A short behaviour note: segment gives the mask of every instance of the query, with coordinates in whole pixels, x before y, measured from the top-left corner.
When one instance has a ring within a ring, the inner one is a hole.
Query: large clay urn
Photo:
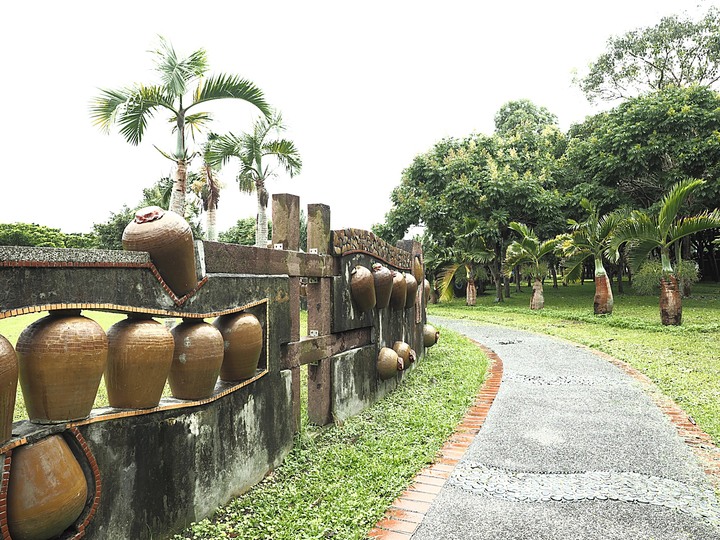
[[[409,308],[415,305],[417,297],[418,286],[418,282],[412,274],[405,274],[406,286],[406,299],[405,308]]]
[[[377,363],[376,362],[378,377],[382,380],[387,380],[396,376],[398,371],[403,369],[402,361],[394,350],[387,347],[383,347],[378,354]]]
[[[0,335],[0,445],[4,443],[12,437],[12,426],[18,379],[18,365],[15,351],[9,341],[4,337]]]
[[[439,339],[440,335],[439,331],[433,326],[429,324],[426,324],[423,329],[423,339],[424,347],[427,348],[431,347],[437,343]]]
[[[224,381],[233,382],[253,377],[256,373],[263,344],[263,330],[260,322],[255,316],[249,313],[242,313],[238,314],[224,315],[214,320],[213,325],[222,333],[224,350],[224,357],[220,373],[220,379]]]
[[[199,319],[186,319],[172,329],[175,346],[169,380],[172,395],[178,399],[195,400],[201,400],[212,396],[219,376],[224,356],[224,342],[222,333],[218,328]]]
[[[125,229],[122,236],[123,247],[127,250],[148,252],[155,266],[165,282],[176,295],[181,297],[192,291],[197,285],[193,237],[189,224],[179,215],[171,211],[166,211],[155,205],[138,210],[134,219]]]
[[[414,353],[408,344],[402,341],[396,341],[393,345],[393,350],[397,353],[398,357],[402,360],[402,369],[406,369],[410,367],[410,364],[415,361],[415,355]]]
[[[426,306],[429,302],[430,304],[431,291],[431,287],[429,282],[426,278],[425,280],[424,278],[423,283],[424,301]]]
[[[352,299],[357,307],[361,312],[367,311],[375,307],[376,303],[376,294],[374,286],[374,280],[373,275],[368,269],[363,266],[357,265],[351,272],[350,283]]]
[[[19,379],[29,417],[32,422],[43,423],[56,423],[86,418],[91,411],[106,363],[108,351],[108,341],[105,333],[98,323],[81,315],[79,310],[51,311],[49,315],[32,323],[21,333],[16,346],[19,369]]]
[[[664,325],[681,325],[682,319],[682,300],[678,282],[676,276],[668,276],[660,279],[660,298],[659,302],[660,306],[661,323]]]
[[[376,300],[376,309],[383,309],[388,308],[392,291],[393,281],[393,274],[388,268],[379,263],[372,264],[372,271]]]
[[[7,498],[7,516],[9,531],[13,540],[44,540],[58,536],[79,518],[85,506],[88,492],[87,482],[80,465],[66,442],[61,435],[51,435],[35,443],[19,447],[13,451]]]
[[[156,407],[160,401],[173,358],[174,341],[171,333],[164,325],[149,318],[140,318],[130,317],[113,325],[108,331],[108,362],[105,371],[105,381],[110,406],[118,408],[140,409]]]
[[[420,260],[420,256],[416,256],[413,258],[412,271],[413,276],[418,284],[422,283],[424,279],[424,275],[423,266]]]
[[[407,286],[405,276],[402,272],[395,271],[393,275],[393,287],[390,302],[390,307],[395,310],[399,310],[404,309],[407,298]]]

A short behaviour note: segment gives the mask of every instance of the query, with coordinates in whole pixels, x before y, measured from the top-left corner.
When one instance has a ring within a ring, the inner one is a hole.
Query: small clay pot
[[[352,270],[350,279],[351,295],[354,302],[358,309],[362,312],[367,311],[375,307],[376,303],[376,297],[374,285],[374,279],[372,273],[365,267],[358,265]]]
[[[383,347],[379,352],[376,365],[378,376],[381,380],[387,380],[396,376],[398,371],[403,370],[402,360],[394,350],[386,347]]]
[[[19,369],[19,379],[30,421],[38,423],[58,423],[86,418],[90,414],[107,361],[108,349],[108,340],[105,333],[98,323],[80,315],[80,310],[51,311],[49,315],[34,322],[22,331],[16,346]]]
[[[415,356],[409,345],[407,343],[400,341],[396,341],[393,345],[393,350],[397,353],[398,357],[402,359],[403,369],[407,369],[415,360]]]
[[[218,328],[199,319],[187,319],[182,323],[173,328],[172,333],[175,343],[174,353],[169,378],[169,383],[173,396],[179,399],[196,400],[204,399],[212,396],[223,363],[224,351],[223,335]]]
[[[73,524],[80,516],[85,506],[88,492],[87,482],[82,469],[69,446],[61,435],[51,435],[35,443],[18,447],[13,451],[7,498],[7,516],[9,531],[13,540],[33,540],[55,538]]]
[[[393,287],[390,302],[390,307],[395,310],[399,310],[404,309],[407,298],[407,286],[405,276],[403,273],[395,271],[393,274]]]
[[[156,206],[150,206],[137,211],[135,218],[125,229],[122,236],[123,247],[127,250],[148,252],[153,263],[164,280],[170,288],[177,296],[181,297],[191,292],[197,285],[197,276],[196,272],[193,237],[189,224],[179,215],[171,211],[166,211]]]
[[[412,274],[405,274],[406,286],[406,299],[405,308],[409,308],[415,305],[417,297],[418,286],[418,282]]]
[[[376,309],[385,309],[389,306],[393,285],[393,274],[388,268],[378,263],[372,264],[372,273],[374,281],[374,285],[376,300]]]
[[[130,317],[114,324],[108,331],[108,360],[105,372],[105,382],[111,407],[135,409],[152,408],[158,406],[169,373],[173,358],[174,341],[171,333],[164,325],[149,318],[140,318]]]
[[[0,444],[4,443],[12,437],[12,427],[18,380],[18,364],[15,351],[9,341],[4,337],[0,335]]]
[[[437,343],[439,339],[440,335],[439,331],[436,328],[429,324],[425,324],[423,331],[423,339],[424,347],[427,348],[431,347]]]
[[[430,302],[431,289],[429,281],[425,279],[424,278],[423,283],[424,301],[426,305]]]
[[[222,333],[224,345],[224,357],[220,372],[220,379],[224,381],[233,382],[253,377],[256,373],[263,344],[263,329],[258,319],[250,313],[240,313],[238,314],[224,315],[217,318],[212,324]]]
[[[412,272],[413,276],[418,284],[422,283],[424,279],[424,275],[423,266],[420,260],[420,256],[416,255],[413,259]]]

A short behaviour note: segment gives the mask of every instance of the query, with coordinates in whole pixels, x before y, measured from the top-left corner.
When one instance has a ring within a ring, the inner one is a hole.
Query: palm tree
[[[662,199],[658,214],[653,216],[640,212],[634,213],[632,217],[618,228],[611,244],[611,251],[617,256],[620,245],[627,242],[628,257],[631,267],[635,270],[644,262],[653,250],[659,250],[661,259],[660,294],[660,310],[662,325],[680,325],[682,320],[682,306],[677,277],[671,261],[671,247],[684,237],[706,230],[720,227],[720,213],[717,209],[710,212],[706,211],[698,215],[678,218],[681,207],[688,196],[705,181],[688,179],[677,182]],[[680,260],[680,251],[675,249],[676,260]]]
[[[221,189],[224,187],[217,177],[217,173],[220,168],[218,164],[211,165],[209,161],[209,151],[212,143],[218,136],[212,132],[208,134],[207,141],[203,144],[202,151],[203,162],[200,173],[192,172],[189,173],[189,179],[191,183],[193,192],[199,197],[202,202],[206,223],[206,234],[207,240],[214,241],[218,241],[217,224],[217,211]]]
[[[543,263],[544,259],[550,256],[558,245],[558,239],[552,239],[541,242],[533,230],[524,224],[516,222],[511,222],[508,227],[520,235],[520,241],[514,240],[508,247],[506,251],[505,265],[508,276],[515,266],[524,264],[529,267],[529,272],[534,281],[530,302],[530,309],[536,310],[544,308],[544,297],[542,280],[548,272],[547,263]]]
[[[269,197],[265,184],[268,179],[274,176],[274,170],[266,163],[266,158],[271,158],[284,169],[292,177],[301,171],[302,163],[299,153],[293,142],[286,139],[268,139],[271,134],[277,134],[285,129],[281,115],[276,112],[268,118],[261,118],[255,122],[252,134],[244,133],[238,136],[231,133],[219,136],[211,142],[207,155],[210,164],[223,164],[234,157],[240,161],[240,168],[237,179],[240,190],[247,193],[256,192],[258,209],[255,246],[260,247],[267,247],[268,228],[266,211]]]
[[[192,136],[211,120],[211,114],[204,112],[189,112],[197,106],[214,100],[229,98],[244,100],[256,106],[265,116],[269,116],[270,110],[261,90],[253,83],[236,75],[220,74],[204,77],[208,70],[206,52],[200,48],[184,58],[179,58],[171,44],[161,37],[159,48],[153,51],[161,83],[152,85],[137,84],[123,89],[100,89],[100,95],[90,104],[90,115],[93,123],[108,133],[114,124],[130,144],[136,145],[140,143],[145,133],[149,119],[161,108],[171,114],[170,120],[176,133],[176,150],[171,154],[158,149],[165,157],[175,162],[177,167],[170,210],[184,216],[188,163],[194,155],[188,151],[187,130]]]
[[[463,277],[466,281],[466,305],[473,307],[476,303],[477,292],[475,284],[475,280],[479,265],[489,263],[494,257],[494,252],[487,244],[484,238],[479,232],[479,221],[467,217],[457,232],[455,245],[447,250],[446,256],[453,261],[445,266],[438,275],[439,281],[440,301],[450,301],[453,296],[452,280]]]
[[[563,255],[568,258],[564,261],[567,272],[564,278],[566,282],[577,278],[582,270],[584,262],[591,257],[595,260],[595,281],[594,314],[599,315],[612,313],[614,300],[610,281],[603,263],[603,255],[609,248],[613,233],[622,220],[621,216],[616,213],[607,214],[601,217],[596,207],[588,199],[582,199],[580,204],[588,213],[587,219],[580,223],[571,219],[567,220],[571,228],[571,233],[560,238]]]

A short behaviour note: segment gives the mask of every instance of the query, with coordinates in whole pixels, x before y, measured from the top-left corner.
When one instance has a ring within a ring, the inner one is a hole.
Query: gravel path
[[[720,506],[696,459],[678,436],[672,424],[641,390],[639,383],[608,362],[579,347],[545,336],[499,327],[433,317],[433,323],[458,331],[493,349],[504,361],[503,383],[481,430],[431,507],[412,539],[417,540],[462,539],[575,539],[720,540]]]

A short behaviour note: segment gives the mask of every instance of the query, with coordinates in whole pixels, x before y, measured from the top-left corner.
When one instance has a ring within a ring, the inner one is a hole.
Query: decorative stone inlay
[[[449,485],[477,494],[486,495],[517,502],[568,502],[610,500],[662,506],[707,519],[714,525],[720,525],[720,507],[711,488],[703,489],[665,478],[650,476],[632,472],[593,471],[574,473],[544,473],[507,470],[469,461],[459,463],[448,481]]]
[[[391,245],[377,236],[373,232],[359,229],[350,228],[332,231],[332,237],[333,255],[337,256],[341,256],[347,253],[359,252],[363,252],[376,257],[399,269],[408,271],[411,269],[412,257],[411,253]]]
[[[613,386],[627,388],[627,384],[623,382],[610,381],[596,377],[587,377],[571,375],[562,375],[551,377],[546,377],[539,375],[531,375],[509,372],[504,374],[503,381],[508,381],[524,383],[536,385],[546,385],[550,386],[561,385],[600,386],[604,388]]]

